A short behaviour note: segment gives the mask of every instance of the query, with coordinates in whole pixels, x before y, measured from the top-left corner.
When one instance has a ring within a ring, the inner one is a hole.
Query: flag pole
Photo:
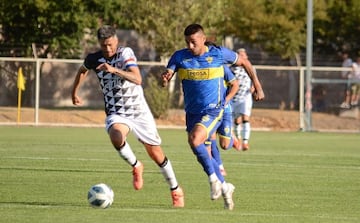
[[[17,81],[18,95],[18,100],[17,117],[17,124],[19,124],[21,120],[21,105],[22,91],[26,90],[25,89],[25,80],[22,72],[22,68],[20,67],[19,66],[18,73]]]
[[[17,116],[17,124],[19,124],[21,120],[21,94],[22,96],[21,90],[22,89],[18,88],[18,101]]]

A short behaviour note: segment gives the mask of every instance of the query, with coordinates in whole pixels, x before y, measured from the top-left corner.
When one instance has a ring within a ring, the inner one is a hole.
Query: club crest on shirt
[[[209,64],[211,64],[213,60],[213,57],[207,57],[206,60]]]

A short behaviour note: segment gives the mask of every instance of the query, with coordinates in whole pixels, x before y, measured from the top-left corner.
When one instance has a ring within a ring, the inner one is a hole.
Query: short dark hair
[[[100,27],[97,32],[97,36],[98,40],[102,40],[107,39],[111,37],[116,36],[116,29],[114,27],[107,25],[103,25],[105,26]]]
[[[187,36],[193,35],[194,34],[200,31],[203,32],[204,32],[204,31],[203,27],[199,24],[194,24],[196,23],[192,24],[191,24],[186,27],[184,31],[184,35]]]

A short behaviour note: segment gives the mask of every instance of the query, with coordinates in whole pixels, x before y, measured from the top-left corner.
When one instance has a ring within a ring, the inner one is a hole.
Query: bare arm
[[[72,103],[75,105],[82,105],[82,101],[80,97],[79,97],[77,93],[79,88],[80,88],[81,84],[84,80],[88,73],[88,70],[83,66],[81,66],[78,71],[74,81],[72,92]]]
[[[122,78],[134,83],[138,85],[141,85],[142,81],[142,79],[139,67],[135,66],[133,66],[129,67],[127,71],[114,67],[106,63],[102,63],[104,64],[100,64],[96,69],[111,73],[112,73]]]
[[[227,94],[225,99],[226,103],[225,101],[226,104],[229,103],[230,100],[234,97],[237,92],[239,88],[238,80],[235,80],[234,78],[234,80],[228,83],[229,84],[228,88],[230,89]]]
[[[249,60],[242,58],[244,57],[239,57],[236,63],[236,65],[243,66],[247,73],[251,79],[255,88],[255,93],[254,91],[255,99],[256,100],[263,100],[265,97],[262,87],[262,86],[258,78],[256,73],[255,73],[253,68],[252,65]]]

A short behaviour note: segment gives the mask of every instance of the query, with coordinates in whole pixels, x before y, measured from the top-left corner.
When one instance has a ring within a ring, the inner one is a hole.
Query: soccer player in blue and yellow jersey
[[[224,199],[224,205],[225,209],[233,210],[234,205],[232,197],[235,188],[231,183],[227,183],[221,174],[217,163],[210,155],[205,143],[218,127],[221,122],[225,101],[224,71],[223,64],[235,64],[245,66],[249,71],[249,75],[252,79],[255,87],[256,94],[255,96],[257,100],[263,100],[264,94],[261,85],[255,74],[249,61],[239,58],[237,54],[229,49],[206,44],[206,36],[201,25],[197,24],[191,24],[185,28],[184,33],[187,48],[175,52],[171,57],[167,65],[167,69],[162,75],[163,84],[166,85],[176,72],[182,83],[186,116],[186,130],[188,133],[188,142],[198,161],[202,166],[209,179],[211,199],[216,200],[222,195]]]

